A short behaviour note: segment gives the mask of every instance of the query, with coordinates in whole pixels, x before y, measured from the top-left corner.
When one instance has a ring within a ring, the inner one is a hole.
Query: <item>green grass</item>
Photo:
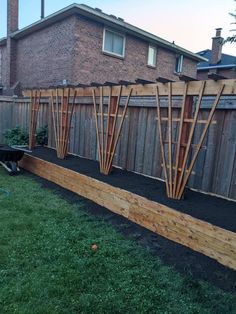
[[[160,261],[135,243],[126,239],[108,224],[84,212],[81,204],[71,205],[54,193],[41,187],[39,183],[26,176],[10,177],[0,168],[0,188],[10,191],[9,196],[0,191],[0,313],[43,313],[97,313],[186,313],[235,313],[236,305],[235,296],[188,277],[183,277],[170,268],[162,265]],[[95,241],[100,248],[95,252],[91,250],[91,245]]]

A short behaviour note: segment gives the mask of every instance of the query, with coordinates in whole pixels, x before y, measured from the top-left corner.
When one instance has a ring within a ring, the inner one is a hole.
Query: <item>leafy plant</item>
[[[225,39],[224,43],[230,42],[231,43],[235,43],[236,41],[236,33],[235,33],[231,36],[229,36]],[[236,14],[234,13],[229,13],[235,20],[236,18]],[[236,32],[236,29],[231,29],[230,31],[232,32]],[[236,22],[232,22],[231,24],[236,24]],[[235,1],[236,1],[236,0],[233,0]]]
[[[19,127],[17,127],[15,128],[6,130],[4,134],[5,142],[5,144],[12,145],[27,145],[28,143],[29,138],[28,133],[26,130]]]
[[[29,139],[28,131],[20,127],[16,127],[16,128],[9,129],[5,131],[4,136],[4,140],[5,144],[10,145],[28,145]],[[47,145],[48,139],[48,127],[46,126],[39,129],[36,134],[36,143],[39,145]]]
[[[37,144],[40,145],[47,145],[48,141],[48,126],[46,126],[41,128],[37,131],[36,140]]]

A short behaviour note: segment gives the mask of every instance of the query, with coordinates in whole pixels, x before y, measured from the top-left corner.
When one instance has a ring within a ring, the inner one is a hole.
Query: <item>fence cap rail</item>
[[[132,96],[155,96],[156,92],[156,87],[158,86],[160,96],[168,96],[168,88],[169,84],[172,84],[172,96],[182,96],[184,93],[185,85],[188,84],[188,96],[195,96],[199,95],[203,81],[194,81],[186,82],[180,81],[178,82],[172,82],[164,84],[163,83],[143,84],[128,85],[128,86],[123,85],[122,95],[125,96],[129,95],[131,88],[132,90]],[[228,79],[226,80],[220,80],[216,81],[212,80],[207,80],[204,92],[204,96],[213,96],[217,94],[220,86],[224,84],[225,86],[222,95],[236,95],[236,79]],[[95,87],[78,87],[72,88],[77,90],[77,96],[91,96],[94,89],[95,93],[99,93],[99,87],[93,86]],[[60,88],[41,89],[41,97],[50,97],[53,90],[62,90],[61,86]],[[115,96],[119,95],[120,86],[112,86],[112,95]],[[108,96],[110,92],[111,87],[107,86],[103,86],[103,95]],[[27,89],[26,88],[23,92],[23,96],[30,97],[33,90]],[[68,87],[63,88],[68,90]]]

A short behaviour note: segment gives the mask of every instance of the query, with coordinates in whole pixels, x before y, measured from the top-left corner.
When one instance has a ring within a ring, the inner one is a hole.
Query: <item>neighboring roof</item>
[[[221,61],[216,64],[212,64],[210,63],[212,51],[213,50],[207,49],[197,53],[205,58],[206,58],[210,61],[205,61],[198,63],[197,67],[198,68],[196,69],[201,71],[218,68],[231,68],[236,67],[236,56],[234,56],[226,54],[222,54],[221,57]]]
[[[114,15],[109,15],[104,13],[99,9],[94,9],[86,5],[80,4],[73,4],[36,22],[22,29],[11,34],[11,37],[18,39],[31,33],[46,27],[65,18],[74,14],[79,14],[86,17],[99,22],[105,25],[127,33],[133,35],[149,42],[170,50],[177,53],[182,54],[186,56],[191,59],[198,61],[206,61],[205,58],[176,45],[165,40],[159,37],[145,31],[130,24],[125,22],[123,19],[115,17]]]

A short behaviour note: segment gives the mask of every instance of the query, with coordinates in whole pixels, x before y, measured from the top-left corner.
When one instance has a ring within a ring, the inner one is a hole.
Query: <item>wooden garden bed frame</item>
[[[108,184],[66,168],[57,165],[30,155],[26,154],[20,162],[21,167],[39,176],[57,184],[98,204],[105,207],[115,213],[121,215],[134,222],[152,231],[173,241],[181,244],[216,260],[222,264],[236,270],[236,233],[229,231],[175,210],[157,202],[151,201],[146,198]]]

